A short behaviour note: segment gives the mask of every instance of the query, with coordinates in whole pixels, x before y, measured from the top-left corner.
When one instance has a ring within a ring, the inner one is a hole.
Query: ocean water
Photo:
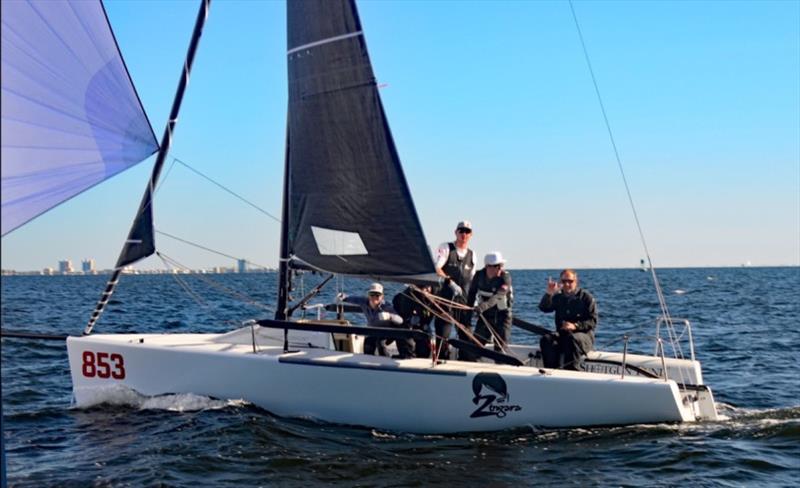
[[[71,406],[71,385],[64,342],[3,338],[2,343],[2,400],[9,486],[308,486],[326,483],[347,486],[528,486],[532,485],[611,486],[798,486],[800,467],[800,268],[777,268],[665,269],[658,272],[672,316],[691,319],[698,358],[703,364],[705,380],[712,389],[725,420],[693,424],[545,430],[533,428],[486,434],[422,436],[280,418],[242,401],[223,401],[188,394],[148,398],[123,393],[110,399],[113,403],[81,410]],[[97,328],[97,332],[217,332],[231,329],[246,319],[270,316],[275,297],[275,274],[185,276],[183,285],[167,275],[125,276]],[[106,281],[104,276],[2,277],[2,328],[8,330],[79,335]],[[650,353],[658,304],[649,274],[636,270],[587,270],[580,273],[583,286],[597,297],[600,313],[597,348],[620,350],[622,334],[632,335],[631,349]],[[516,294],[515,315],[550,327],[553,318],[535,310],[547,279],[558,271],[512,270]],[[365,284],[346,280],[324,291],[322,299],[331,299],[338,286],[357,294]],[[539,338],[522,330],[513,330],[514,343],[536,343]],[[321,278],[307,275],[300,287],[310,288]],[[425,415],[425,401],[420,400],[418,415]]]

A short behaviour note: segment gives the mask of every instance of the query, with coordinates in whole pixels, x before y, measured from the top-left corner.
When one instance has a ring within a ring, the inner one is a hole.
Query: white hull
[[[332,350],[331,334],[290,332],[292,343],[317,343],[318,348],[304,348],[296,352],[283,353],[281,331],[256,328],[258,351],[253,351],[251,328],[247,327],[225,334],[115,334],[68,338],[67,345],[76,405],[83,406],[97,403],[107,389],[123,386],[147,396],[181,393],[194,393],[222,399],[243,399],[280,416],[309,418],[334,423],[358,425],[394,431],[422,433],[444,433],[500,430],[524,426],[563,427],[693,421],[702,417],[699,401],[682,391],[674,380],[579,372],[453,361],[437,365],[426,359],[399,360]]]

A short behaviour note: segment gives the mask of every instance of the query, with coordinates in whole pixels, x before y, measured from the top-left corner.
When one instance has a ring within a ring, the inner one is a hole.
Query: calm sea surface
[[[480,435],[420,436],[278,418],[250,404],[185,395],[149,398],[119,397],[117,404],[84,409],[71,408],[71,385],[64,342],[2,339],[2,399],[9,485],[14,486],[304,486],[324,484],[351,486],[509,485],[638,486],[797,486],[800,481],[800,268],[779,268],[667,269],[658,271],[672,316],[692,320],[698,358],[726,421],[688,425],[659,425],[588,429],[540,430],[529,429]],[[193,298],[170,276],[124,276],[97,332],[218,332],[228,330],[246,319],[270,316],[268,309],[240,301],[241,295],[268,308],[274,304],[275,274],[185,276]],[[2,277],[2,325],[3,329],[79,335],[104,285],[106,276],[36,277]],[[601,313],[597,347],[619,350],[622,333],[635,334],[634,349],[650,353],[658,307],[649,274],[636,270],[589,270],[581,272],[582,284],[596,295]],[[515,314],[548,327],[553,319],[535,310],[547,277],[558,275],[553,271],[512,271],[516,290]],[[519,343],[536,343],[538,337],[516,329],[512,338]],[[363,283],[345,281],[346,291],[358,293]],[[310,289],[320,277],[307,276],[304,285]],[[421,398],[417,415],[425,415],[425,402]],[[335,292],[332,287],[322,297],[329,300]]]

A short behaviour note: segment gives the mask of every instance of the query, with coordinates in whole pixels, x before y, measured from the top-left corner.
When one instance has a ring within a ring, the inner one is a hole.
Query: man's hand
[[[456,297],[463,295],[463,291],[461,287],[456,283],[454,281],[450,280],[448,283],[448,285],[452,291],[453,292],[453,296]]]
[[[335,298],[335,302],[336,304],[340,304],[344,303],[345,298],[346,300],[347,295],[343,293],[338,293]]]
[[[555,295],[559,290],[559,284],[555,281],[552,280],[552,278],[548,277],[547,287],[546,290],[546,294],[550,295],[551,296]]]
[[[562,321],[561,329],[563,329],[569,331],[576,331],[577,329],[577,325],[571,322],[565,321],[563,323]]]
[[[378,319],[382,321],[389,321],[391,318],[391,314],[388,312],[380,312],[378,315]]]

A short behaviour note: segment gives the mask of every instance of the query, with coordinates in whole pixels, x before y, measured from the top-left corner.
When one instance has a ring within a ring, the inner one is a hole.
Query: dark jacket
[[[563,322],[566,321],[574,323],[578,332],[591,333],[593,336],[598,322],[598,314],[595,300],[591,294],[580,287],[574,295],[566,295],[562,293],[558,293],[553,295],[544,294],[539,304],[539,308],[542,312],[549,313],[555,311],[555,320],[556,330],[560,329]]]
[[[507,340],[510,333],[512,318],[513,292],[510,272],[505,270],[498,276],[492,279],[488,278],[485,267],[477,272],[471,283],[467,297],[467,304],[474,305],[477,298],[476,310],[497,329],[504,328],[509,329],[503,332],[503,336]]]
[[[433,317],[429,309],[421,304],[428,302],[425,296],[409,287],[408,287],[401,292],[395,295],[392,301],[394,308],[404,321],[404,325],[409,328],[427,330],[430,323]]]

